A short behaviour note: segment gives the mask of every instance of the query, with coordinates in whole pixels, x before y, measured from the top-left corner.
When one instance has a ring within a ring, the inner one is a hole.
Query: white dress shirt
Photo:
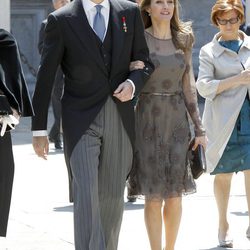
[[[95,16],[97,11],[95,5],[96,7],[97,4],[96,4],[90,0],[82,0],[83,7],[87,17],[89,24],[93,30],[93,24]],[[110,9],[110,5],[109,0],[105,0],[99,4],[98,5],[100,5],[102,6],[101,10],[101,14],[103,15],[105,22],[105,29],[106,27],[104,38],[105,38],[107,30],[109,19]]]

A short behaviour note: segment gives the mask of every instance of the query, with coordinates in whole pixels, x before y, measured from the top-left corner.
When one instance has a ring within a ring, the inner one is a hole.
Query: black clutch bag
[[[13,112],[6,96],[4,95],[0,95],[0,116],[9,115],[13,114]]]
[[[206,172],[207,167],[206,164],[205,151],[202,145],[198,145],[195,150],[192,150],[193,145],[194,147],[195,139],[192,139],[189,145],[189,151],[188,153],[190,162],[190,166],[192,174],[194,179],[198,179],[201,175],[202,173]]]

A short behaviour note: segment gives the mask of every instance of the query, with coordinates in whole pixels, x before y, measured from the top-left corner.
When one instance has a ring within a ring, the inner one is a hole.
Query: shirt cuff
[[[125,81],[129,81],[127,82],[131,83],[133,89],[132,93],[131,100],[134,98],[135,88],[134,82],[132,80],[128,79]]]
[[[43,136],[47,136],[48,135],[47,130],[35,130],[37,131],[32,131],[34,137]]]

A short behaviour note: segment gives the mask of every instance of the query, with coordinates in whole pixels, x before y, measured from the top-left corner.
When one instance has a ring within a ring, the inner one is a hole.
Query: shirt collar
[[[220,56],[225,50],[229,50],[228,49],[219,44],[218,40],[220,36],[220,33],[217,33],[214,37],[212,41],[213,47],[213,51],[214,49],[213,53],[216,57]],[[250,37],[247,36],[244,32],[240,31],[239,32],[244,38],[243,45],[242,43],[241,48],[244,47],[245,47],[250,50]]]
[[[90,0],[82,0],[82,2],[85,12],[88,12],[92,10],[90,9],[92,9],[98,4],[96,4]],[[110,6],[109,0],[103,0],[103,2],[102,2],[98,5],[102,5],[104,8],[109,10]]]

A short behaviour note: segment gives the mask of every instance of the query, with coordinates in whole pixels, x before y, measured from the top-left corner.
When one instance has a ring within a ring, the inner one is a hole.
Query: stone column
[[[0,0],[0,28],[6,29],[6,30],[10,31],[10,0]]]
[[[249,24],[250,24],[250,0],[246,0],[246,13],[245,11],[246,15],[246,23]]]

